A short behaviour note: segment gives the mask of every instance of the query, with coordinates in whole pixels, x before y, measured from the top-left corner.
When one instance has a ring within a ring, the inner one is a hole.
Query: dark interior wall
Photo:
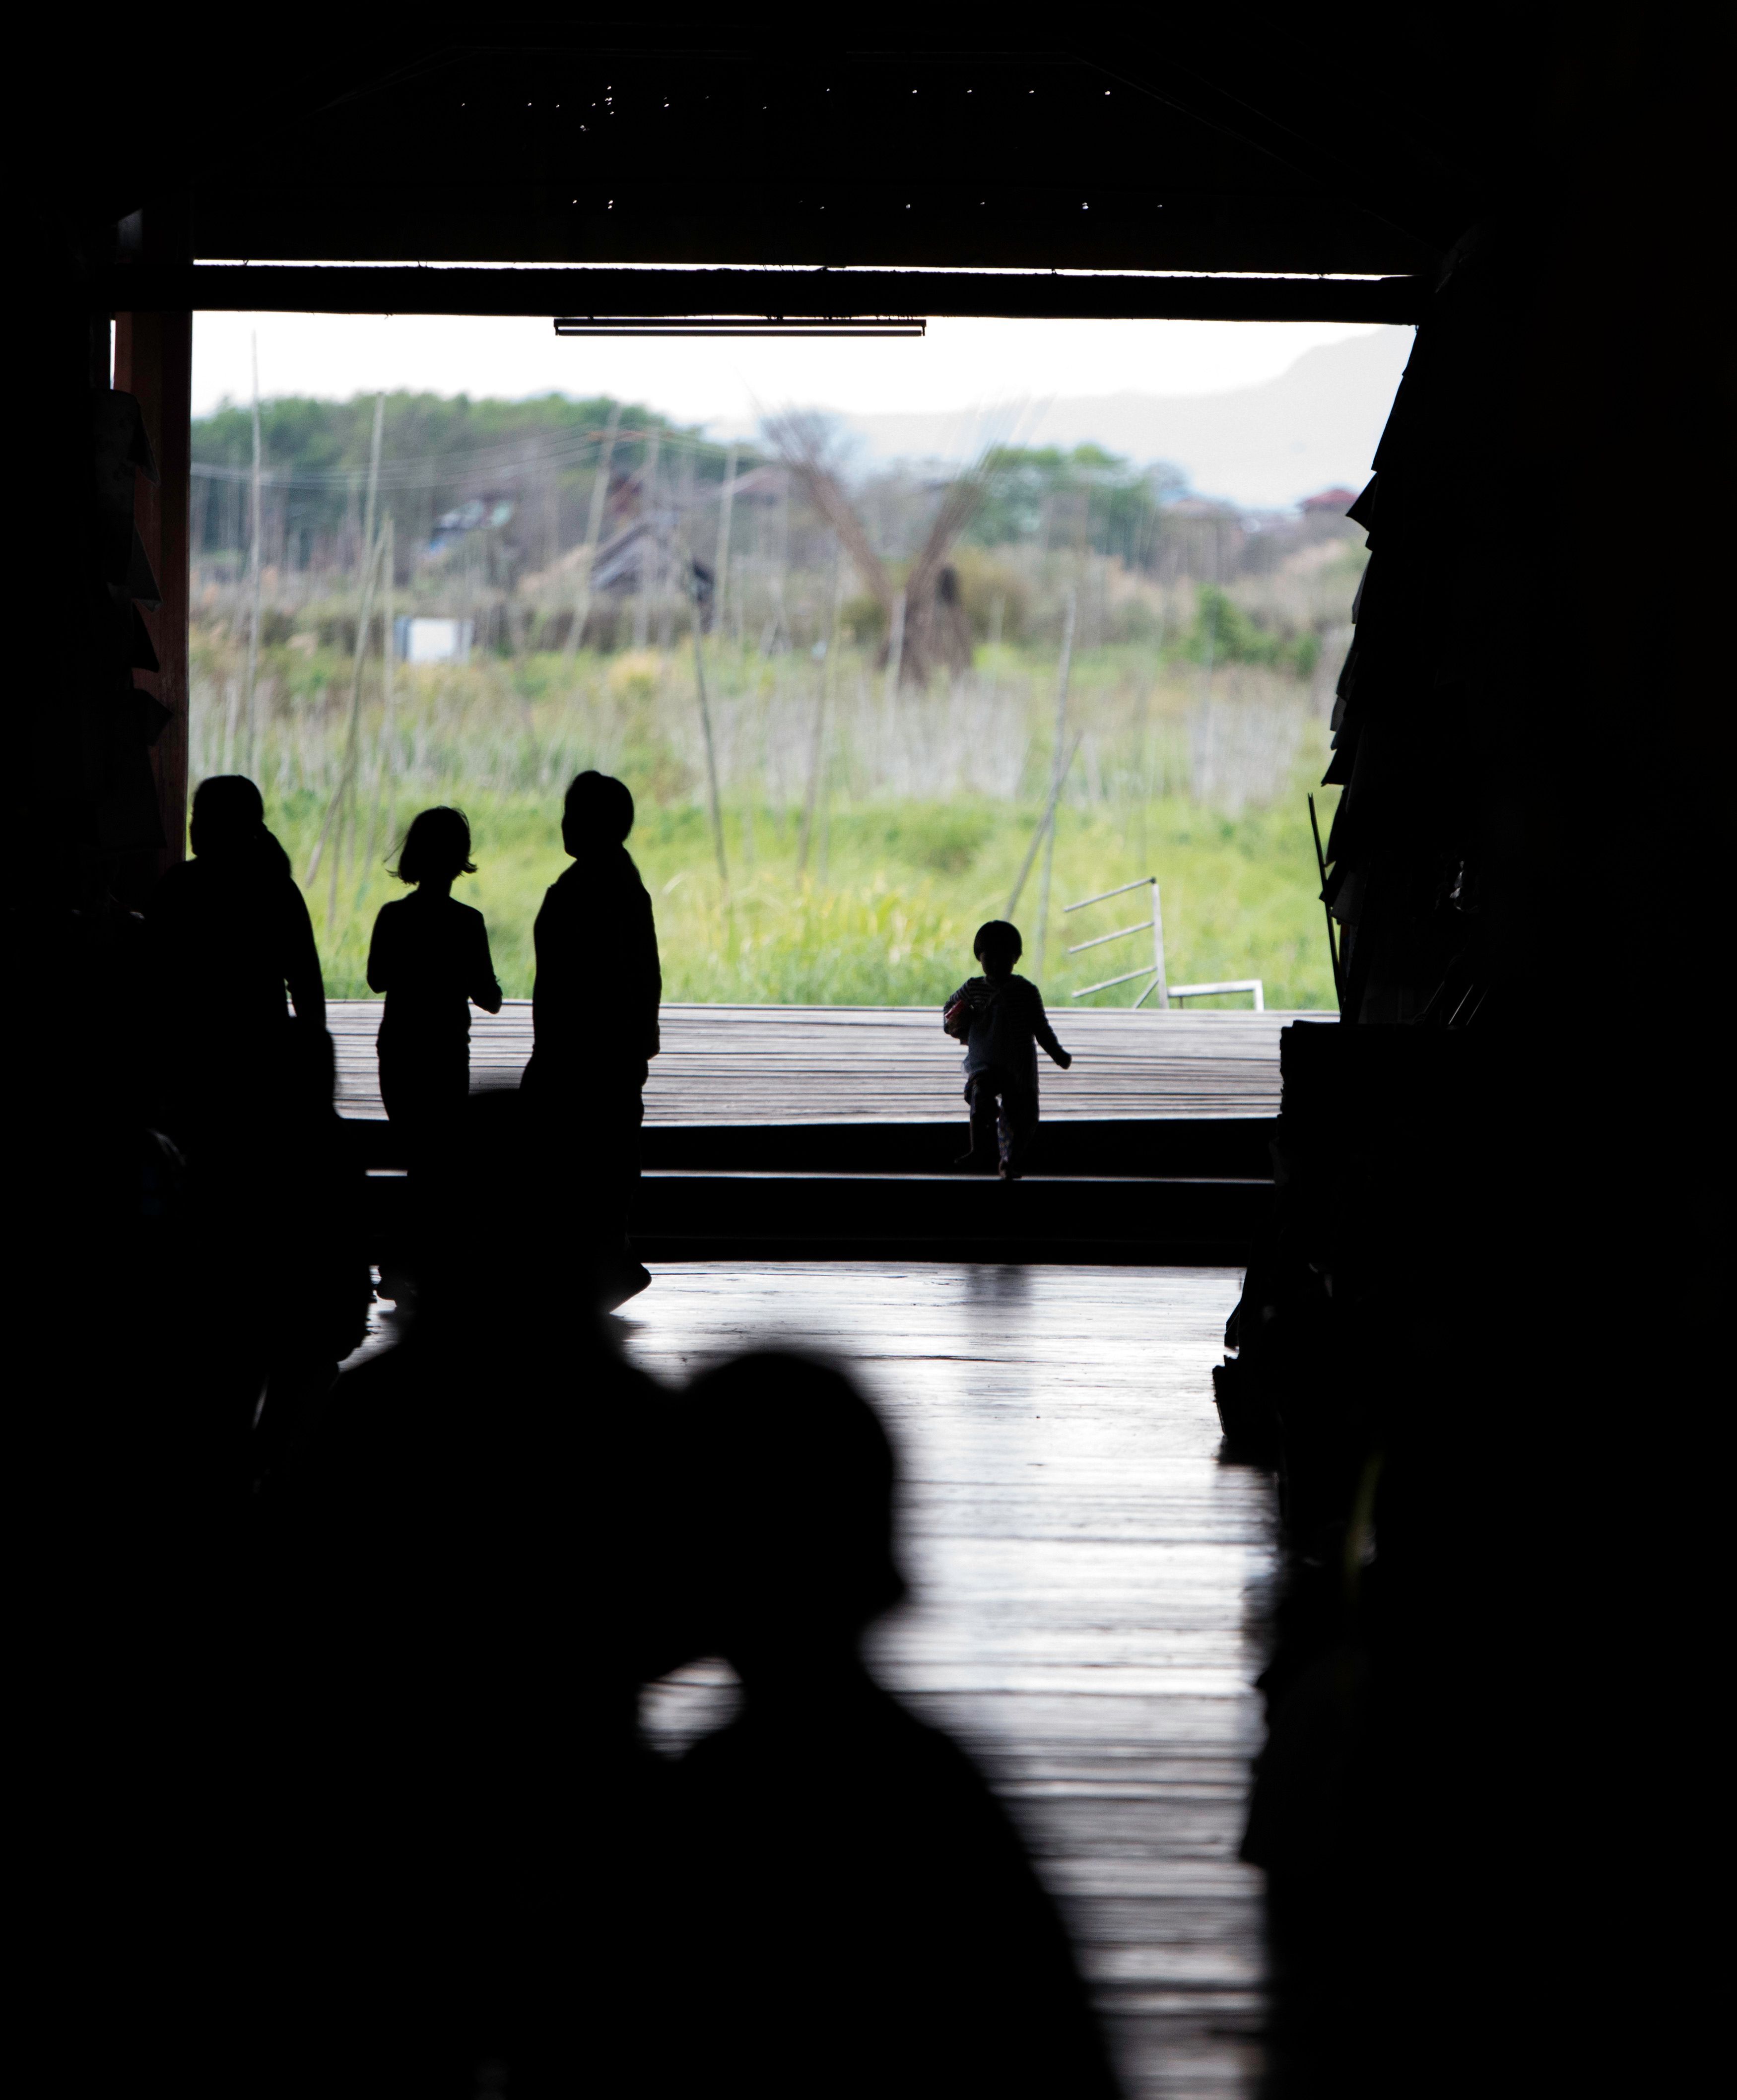
[[[21,484],[42,494],[19,563],[23,724],[15,779],[27,850],[51,883],[76,890],[92,854],[173,851],[173,744],[152,765],[136,634],[166,639],[177,514],[155,516],[141,454],[130,501],[156,585],[143,592],[101,523],[108,328],[118,270],[225,254],[713,261],[1397,271],[1428,277],[1417,359],[1379,464],[1371,585],[1359,619],[1363,723],[1341,739],[1350,780],[1334,865],[1353,997],[1368,1066],[1317,1088],[1320,1203],[1305,1225],[1303,1273],[1339,1273],[1354,1318],[1304,1352],[1332,1378],[1286,1388],[1293,1422],[1325,1390],[1315,1499],[1336,1600],[1372,1451],[1388,1467],[1374,1517],[1395,1586],[1370,1654],[1399,1692],[1364,1764],[1344,1877],[1302,1927],[1333,1950],[1355,2071],[1314,2089],[1419,2091],[1414,2062],[1370,2063],[1394,2020],[1479,2061],[1481,2090],[1525,2084],[1499,2024],[1529,2019],[1534,2091],[1614,2048],[1612,2004],[1633,2011],[1659,1983],[1690,1834],[1657,1842],[1653,1824],[1693,1820],[1694,1691],[1711,1673],[1682,1652],[1723,1515],[1705,1445],[1722,1327],[1706,1278],[1712,1125],[1724,1101],[1708,1015],[1722,969],[1725,647],[1711,561],[1725,528],[1699,522],[1729,406],[1704,212],[1719,123],[1689,75],[1716,76],[1651,24],[1421,10],[1401,20],[1340,14],[1306,46],[1262,15],[1068,57],[1062,115],[1006,114],[989,232],[976,230],[956,133],[917,130],[899,64],[729,45],[731,80],[775,79],[803,121],[824,63],[852,73],[852,117],[820,138],[849,180],[819,192],[748,109],[661,143],[652,61],[570,30],[556,66],[528,34],[491,47],[486,122],[444,108],[465,52],[361,29],[338,56],[148,38],[124,74],[69,65],[45,93],[47,135],[24,239],[38,299],[20,351]],[[623,79],[617,221],[547,137],[525,150],[506,90],[528,68]],[[170,470],[182,313],[126,335],[153,470]],[[1640,588],[1611,589],[1609,492],[1614,479],[1652,492],[1661,540]],[[246,111],[246,152],[213,171],[210,110]],[[1456,1030],[1406,1028],[1454,987],[1487,997]],[[1498,514],[1510,557],[1497,593],[1467,562]],[[686,94],[714,68],[676,26],[665,69]],[[1098,76],[1138,95],[1139,125],[1110,137]],[[1089,219],[1067,196],[1101,171],[1114,208]],[[955,61],[912,40],[908,58],[958,92]],[[851,230],[820,237],[820,196]],[[1139,150],[1174,119],[1173,152]]]
[[[1700,382],[1694,228],[1701,190],[1664,134],[1672,94],[1660,53],[1589,46],[1562,52],[1527,180],[1452,246],[1423,309],[1415,351],[1359,510],[1372,547],[1351,659],[1341,681],[1333,779],[1346,787],[1331,841],[1334,905],[1346,926],[1347,1009],[1367,1020],[1403,1021],[1497,981],[1515,1024],[1555,1026],[1567,1004],[1593,995],[1613,1009],[1645,993],[1649,962],[1675,946],[1704,899],[1695,881],[1639,881],[1632,847],[1654,838],[1686,869],[1706,826],[1686,820],[1709,776],[1694,758],[1721,676],[1709,629],[1691,609],[1709,602],[1705,566],[1717,536],[1696,528],[1693,484],[1705,475],[1708,397]],[[1614,517],[1624,490],[1651,491],[1648,544],[1618,545]],[[1507,559],[1493,589],[1486,564],[1492,517],[1501,520]],[[1620,258],[1645,254],[1654,294],[1631,293]]]
[[[39,265],[55,286],[14,365],[22,408],[16,421],[19,466],[41,505],[19,541],[18,582],[29,614],[22,628],[21,763],[14,773],[15,826],[50,893],[76,898],[106,877],[129,896],[142,897],[166,858],[178,858],[185,797],[186,467],[191,315],[151,315],[122,332],[122,376],[136,376],[146,400],[110,383],[111,324],[92,248],[65,225],[36,231]],[[172,474],[165,486],[157,442]]]
[[[135,672],[135,686],[156,700],[165,712],[149,754],[162,837],[158,858],[164,866],[183,858],[188,792],[189,441],[193,315],[184,311],[118,313],[114,327],[113,386],[138,399],[145,437],[155,457],[158,479],[135,477],[136,518],[145,558],[157,581],[158,599],[139,608],[157,668]]]
[[[38,227],[32,262],[46,289],[38,327],[22,334],[14,382],[33,412],[17,419],[17,460],[24,485],[40,492],[41,510],[18,547],[23,602],[32,608],[19,633],[20,689],[30,697],[18,724],[14,821],[26,849],[57,886],[65,880],[60,835],[81,820],[91,793],[80,695],[90,676],[93,618],[82,574],[90,534],[94,453],[89,400],[99,373],[107,382],[107,328],[99,346],[87,304],[88,272],[55,229]]]
[[[1434,288],[1364,505],[1373,545],[1341,705],[1333,897],[1346,938],[1347,1028],[1287,1043],[1278,1222],[1249,1273],[1222,1390],[1280,1469],[1288,1555],[1249,1842],[1269,1878],[1280,1967],[1283,2091],[1627,2090],[1683,2082],[1697,2027],[1696,1868],[1713,1545],[1726,1525],[1724,1484],[1701,1464],[1700,1365],[1717,1356],[1717,1321],[1680,1317],[1724,1202],[1709,1142],[1725,1090],[1705,964],[1722,967],[1723,641],[1694,611],[1721,601],[1708,573],[1715,353],[1701,300],[1717,183],[1703,156],[1717,126],[1669,38],[1582,21],[1563,29],[1518,181],[1456,242]],[[1612,507],[1636,482],[1649,490],[1657,538],[1613,560]],[[1503,522],[1505,562],[1495,589],[1471,549]]]
[[[1540,960],[1554,951],[1576,974],[1557,982],[1598,985],[1613,1007],[1638,1017],[1669,1000],[1682,1056],[1691,1057],[1716,1004],[1691,989],[1720,942],[1728,735],[1728,648],[1710,609],[1722,602],[1729,529],[1722,521],[1732,408],[1731,366],[1709,275],[1729,183],[1718,166],[1714,77],[1695,38],[1587,24],[1561,51],[1548,161],[1515,217],[1512,247],[1528,281],[1508,381],[1518,561],[1509,619],[1518,646],[1502,690],[1526,727],[1514,758],[1505,822],[1536,903],[1524,931],[1540,1008],[1549,999]],[[1610,520],[1621,490],[1645,490],[1648,527],[1629,565],[1613,545]],[[1554,674],[1539,661],[1546,632],[1567,644]]]

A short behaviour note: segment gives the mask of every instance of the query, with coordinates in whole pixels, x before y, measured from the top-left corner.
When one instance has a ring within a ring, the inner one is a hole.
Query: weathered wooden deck
[[[961,1117],[959,1047],[944,1035],[934,1009],[666,1005],[662,1012],[663,1052],[652,1064],[645,1101],[648,1123],[705,1125],[956,1122]],[[1275,1114],[1279,1102],[1279,1033],[1295,1016],[1225,1011],[1192,1013],[1094,1010],[1057,1012],[1051,1019],[1075,1061],[1065,1074],[1041,1060],[1045,1118],[1116,1119],[1257,1118]],[[382,1117],[373,1048],[381,1008],[376,1001],[334,1001],[328,1010],[338,1055],[340,1109],[351,1117]],[[531,1004],[515,999],[495,1017],[472,1015],[472,1086],[516,1084],[531,1048]]]
[[[1253,1752],[1259,1745],[1258,1621],[1275,1553],[1271,1487],[1266,1476],[1221,1464],[1209,1374],[1240,1279],[1234,1271],[952,1265],[705,1263],[661,1268],[624,1317],[631,1357],[655,1376],[681,1381],[711,1359],[758,1343],[820,1348],[857,1365],[902,1453],[904,1551],[914,1599],[880,1635],[877,1665],[889,1683],[968,1744],[1010,1805],[1066,1913],[1135,2100],[1224,2100],[1260,2089],[1265,1975],[1259,1875],[1236,1860]],[[713,1664],[652,1688],[645,1713],[652,1735],[672,1748],[718,1719],[731,1698],[728,1671]]]

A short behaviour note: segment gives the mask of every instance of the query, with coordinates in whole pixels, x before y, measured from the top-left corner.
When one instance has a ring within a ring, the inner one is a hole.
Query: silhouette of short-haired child
[[[974,955],[983,963],[984,975],[966,981],[949,998],[944,1007],[943,1025],[947,1033],[966,1044],[964,1094],[970,1112],[971,1149],[957,1162],[987,1165],[994,1158],[1002,1178],[1018,1178],[1027,1162],[1040,1116],[1036,1046],[1065,1070],[1072,1062],[1048,1024],[1039,988],[1014,972],[1023,950],[1022,936],[1010,922],[985,922],[974,938]]]
[[[462,1110],[469,1092],[469,1004],[496,1014],[502,1004],[482,913],[451,897],[452,885],[459,875],[474,872],[469,823],[460,810],[443,806],[422,811],[413,821],[399,854],[396,876],[412,889],[408,897],[383,905],[375,919],[367,968],[369,986],[387,995],[378,1041],[382,1097],[390,1118],[409,1141],[413,1157]]]
[[[702,1636],[735,1667],[745,1693],[739,1717],[691,1749],[678,1768],[678,1839],[694,1877],[685,1956],[701,2058],[727,2032],[748,2086],[776,2095],[1103,2096],[1116,2089],[1064,1933],[1013,1826],[972,1762],[946,1735],[918,1720],[872,1679],[860,1653],[864,1631],[904,1594],[893,1549],[894,1453],[875,1412],[839,1370],[793,1355],[750,1354],[701,1375],[687,1392],[688,1532]]]
[[[619,779],[589,770],[571,782],[564,801],[561,838],[574,863],[548,890],[535,922],[534,1047],[521,1084],[545,1128],[557,1171],[568,1183],[571,1211],[606,1274],[603,1288],[616,1304],[649,1282],[649,1276],[627,1251],[625,1238],[628,1207],[639,1175],[639,1137],[649,1058],[658,1055],[661,974],[652,902],[625,844],[635,819],[633,796]]]

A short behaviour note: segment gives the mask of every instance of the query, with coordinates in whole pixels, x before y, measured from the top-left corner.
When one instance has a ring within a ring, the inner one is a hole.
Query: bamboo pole
[[[1201,749],[1204,758],[1196,768],[1195,790],[1197,800],[1206,801],[1212,796],[1214,783],[1215,762],[1212,690],[1215,655],[1219,559],[1218,522],[1213,520],[1210,589],[1213,596],[1207,602],[1212,611],[1203,624],[1204,652],[1200,706],[1202,728]]]
[[[365,550],[365,571],[375,558],[375,524],[383,429],[384,391],[377,393],[370,447],[370,457],[363,530],[363,545]]]
[[[577,654],[589,615],[590,600],[590,577],[606,505],[612,458],[622,408],[618,400],[612,403],[600,446],[599,457],[591,494],[581,570],[580,593],[573,623],[564,652],[569,660]]]
[[[1005,915],[1010,920],[1013,916],[1040,846],[1044,841],[1053,818],[1056,799],[1059,796],[1060,781],[1052,782],[1051,797],[1033,833],[1012,890]],[[1062,771],[1063,779],[1070,768],[1085,732],[1076,732]]]
[[[243,721],[242,771],[251,777],[254,767],[256,686],[261,624],[262,576],[262,441],[256,334],[252,336],[252,461],[250,480],[250,619]]]
[[[394,520],[389,513],[384,523],[385,545],[382,558],[382,721],[375,772],[375,786],[365,861],[371,867],[380,832],[380,821],[385,803],[385,836],[388,845],[391,838],[396,802],[392,750],[396,645],[393,589],[395,580],[396,545]]]
[[[890,629],[885,691],[886,699],[890,704],[896,699],[902,667],[907,615],[907,593],[902,588],[895,598]]]
[[[367,638],[370,628],[381,549],[378,540],[365,578],[356,650],[353,663],[348,730],[338,782],[310,862],[307,881],[312,884],[329,833],[333,835],[326,928],[329,933],[335,924],[337,892],[344,842],[354,828],[354,785],[359,755],[360,703]]]
[[[1146,861],[1148,813],[1151,789],[1150,751],[1149,708],[1152,682],[1148,676],[1140,685],[1136,704],[1134,792],[1137,799],[1137,861]]]
[[[387,595],[383,626],[387,653],[382,667],[382,753],[387,787],[386,838],[389,842],[396,826],[396,772],[394,765],[396,630],[391,593],[396,577],[396,533],[394,519],[389,515],[387,521],[386,574]]]
[[[842,612],[845,572],[842,551],[835,541],[833,591],[829,624],[826,636],[811,745],[809,782],[798,849],[797,872],[800,876],[807,867],[822,779],[826,717],[834,672],[838,635]]]
[[[1047,820],[1044,863],[1041,883],[1040,908],[1036,946],[1036,969],[1041,978],[1043,971],[1050,899],[1057,809],[1065,772],[1063,756],[1067,704],[1077,607],[1076,589],[1070,585],[1067,594],[1057,690],[1057,704],[1052,780]],[[1065,763],[1071,764],[1071,753]]]
[[[377,394],[365,510],[367,551],[353,664],[349,725],[339,776],[309,862],[306,882],[311,886],[318,871],[329,837],[333,850],[328,908],[328,931],[334,925],[338,872],[359,751],[361,685],[382,548],[374,530],[383,424],[384,395]]]
[[[693,510],[695,483],[695,461],[692,451],[683,451],[670,531],[663,549],[665,586],[660,604],[658,648],[663,653],[673,646],[676,600],[682,593],[678,585],[684,576],[693,580],[696,588],[688,594],[692,617],[697,621],[701,615],[696,580],[693,573],[690,543],[692,535],[683,528]]]
[[[718,530],[714,567],[714,625],[720,637],[724,633],[725,598],[730,554],[731,536],[738,448],[732,441],[727,451],[724,479],[721,492]]]
[[[788,615],[785,589],[789,558],[789,528],[790,500],[790,476],[787,469],[780,478],[780,492],[775,515],[773,556],[771,594],[773,601],[772,651],[776,651],[781,638],[785,650],[794,646]]]
[[[714,739],[705,675],[703,655],[696,602],[693,633],[697,695],[706,760],[709,814],[726,911],[730,907],[730,893]]]
[[[639,550],[638,587],[635,593],[632,641],[635,649],[644,649],[648,641],[651,592],[648,590],[648,553],[647,540],[655,536],[648,533],[641,536]],[[661,444],[661,430],[652,429],[641,477],[639,518],[643,523],[655,518],[656,486]],[[658,578],[659,565],[652,549],[649,573],[654,589]]]

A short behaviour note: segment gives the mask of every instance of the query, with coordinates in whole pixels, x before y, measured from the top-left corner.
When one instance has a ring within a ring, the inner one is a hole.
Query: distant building
[[[481,529],[497,530],[507,524],[515,515],[515,504],[510,499],[473,499],[444,514],[437,520],[426,552],[431,556],[437,555],[471,532]]]
[[[1341,487],[1335,487],[1301,501],[1297,508],[1302,514],[1328,514],[1343,516],[1356,498],[1357,492]]]
[[[467,663],[474,640],[475,622],[468,619],[405,615],[394,621],[395,653],[400,660],[410,664]]]

